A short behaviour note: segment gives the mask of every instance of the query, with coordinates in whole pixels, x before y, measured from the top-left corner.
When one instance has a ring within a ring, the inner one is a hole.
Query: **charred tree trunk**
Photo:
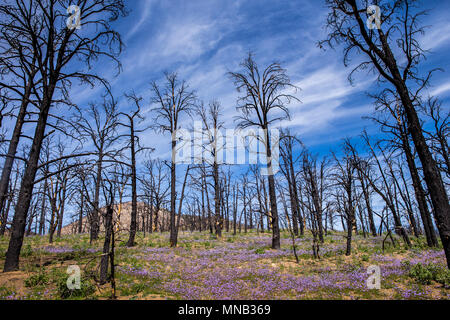
[[[131,138],[130,142],[131,156],[131,172],[132,194],[132,205],[131,216],[130,231],[129,238],[127,243],[127,247],[133,247],[135,244],[135,238],[137,226],[137,187],[136,164],[135,140],[134,127],[134,123],[132,119],[130,122]],[[171,240],[171,247],[172,245],[172,238]],[[176,241],[175,244],[176,246]]]
[[[105,216],[105,231],[106,229],[105,239],[103,247],[100,269],[100,284],[102,285],[106,283],[108,279],[108,264],[110,256],[110,252],[111,238],[113,231],[113,224],[112,220],[113,214],[113,209],[110,204],[107,208]]]
[[[220,208],[220,195],[219,172],[219,168],[217,162],[215,161],[213,165],[214,190],[214,197],[215,213],[214,211],[215,217],[215,227],[216,235],[217,239],[222,237],[222,233],[223,221],[221,217]]]
[[[4,206],[6,201],[11,173],[13,168],[14,160],[22,131],[23,126],[32,89],[32,84],[29,82],[26,87],[17,118],[13,133],[10,142],[7,155],[4,163],[0,183],[0,212],[4,212]],[[34,79],[34,74],[32,76]]]
[[[12,224],[11,229],[11,236],[5,261],[4,272],[14,271],[18,269],[19,265],[19,257],[23,242],[28,211],[32,196],[36,174],[38,169],[38,163],[43,140],[45,135],[45,131],[51,102],[51,98],[53,95],[55,84],[51,84],[45,92],[44,99],[41,108],[36,126],[35,132],[28,159],[22,180],[19,196]]]
[[[80,207],[78,223],[78,232],[80,235],[83,231],[83,220],[84,202],[84,190],[82,187],[81,192]]]
[[[99,220],[100,216],[99,207],[99,203],[100,189],[102,176],[103,154],[101,151],[98,156],[97,171],[96,175],[94,199],[93,208],[91,215],[90,224],[91,222],[90,231],[90,242],[97,240],[99,235],[100,227],[100,222]]]
[[[374,221],[373,214],[368,187],[368,186],[365,181],[363,175],[358,171],[358,175],[363,193],[364,199],[366,205],[367,215],[369,222],[369,228],[372,235],[372,236],[376,237],[377,235],[376,229]]]
[[[62,198],[60,199],[61,203],[60,206],[60,210],[58,218],[57,237],[60,238],[63,224],[64,215],[66,198],[67,188],[66,184],[67,182],[65,180],[63,187],[62,194]]]
[[[424,190],[422,185],[414,159],[406,135],[404,135],[403,146],[404,151],[408,166],[411,177],[416,199],[424,229],[425,234],[428,246],[432,247],[436,247],[438,243],[434,229],[432,220],[430,211],[429,212]]]

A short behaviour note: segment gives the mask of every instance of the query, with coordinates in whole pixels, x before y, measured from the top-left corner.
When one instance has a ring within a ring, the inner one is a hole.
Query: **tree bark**
[[[34,186],[34,182],[38,167],[39,158],[46,127],[49,111],[51,104],[51,98],[53,95],[55,84],[51,84],[45,94],[35,131],[34,137],[22,181],[17,204],[11,228],[11,236],[5,261],[4,268],[4,272],[19,270],[19,257],[23,242],[28,211],[32,196]]]

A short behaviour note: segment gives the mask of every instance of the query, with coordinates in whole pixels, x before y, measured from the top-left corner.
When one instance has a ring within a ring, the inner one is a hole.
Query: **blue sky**
[[[127,2],[131,14],[115,23],[115,27],[122,35],[126,47],[121,57],[123,70],[118,77],[114,77],[115,71],[109,63],[97,63],[97,72],[110,80],[115,95],[119,97],[125,92],[132,90],[144,98],[143,104],[148,122],[152,121],[150,98],[150,81],[162,79],[164,71],[175,71],[195,89],[200,99],[206,102],[216,98],[222,105],[225,127],[234,129],[234,121],[237,93],[226,72],[239,70],[239,64],[249,51],[253,52],[258,63],[263,67],[275,60],[281,62],[286,69],[293,83],[302,89],[296,95],[302,102],[289,104],[292,120],[283,122],[279,126],[291,128],[314,153],[324,154],[338,147],[343,138],[357,136],[365,128],[372,134],[378,133],[377,127],[363,117],[371,114],[374,109],[372,101],[366,94],[377,90],[374,77],[360,72],[353,87],[346,79],[352,68],[343,66],[341,49],[322,51],[317,46],[317,41],[326,38],[325,22],[327,11],[323,1],[281,1],[249,0],[245,1],[201,0],[186,1],[170,0],[133,0]],[[440,67],[445,70],[434,75],[429,93],[437,96],[447,103],[450,95],[449,62],[446,54],[450,48],[450,23],[447,16],[450,8],[450,1],[423,1],[423,7],[432,10],[423,20],[423,24],[430,26],[420,40],[424,47],[431,50],[422,66],[426,69]],[[157,148],[153,156],[168,157],[170,136],[163,138],[159,134],[150,131],[141,137],[145,145]],[[72,96],[77,103],[82,104],[98,99],[101,88],[91,89],[75,87]],[[191,127],[193,119],[184,118],[182,127]],[[120,99],[121,110],[128,110],[126,99]]]
[[[115,29],[121,33],[126,48],[120,58],[124,70],[117,76],[112,64],[106,61],[100,61],[94,65],[95,71],[110,81],[115,96],[119,98],[121,111],[125,112],[131,108],[123,97],[124,93],[133,90],[144,99],[142,103],[147,123],[152,123],[150,99],[150,81],[163,81],[163,71],[178,72],[179,76],[187,81],[203,101],[218,100],[223,108],[223,119],[226,128],[235,128],[234,121],[237,93],[226,72],[239,70],[239,64],[249,51],[253,52],[259,65],[263,67],[275,60],[281,62],[294,84],[302,89],[296,94],[302,103],[293,102],[289,107],[292,119],[279,124],[297,134],[311,151],[323,155],[328,154],[330,150],[338,150],[343,138],[358,136],[364,128],[372,135],[378,134],[379,130],[371,121],[362,118],[374,112],[373,101],[367,96],[367,92],[376,92],[377,88],[374,76],[359,72],[354,87],[346,79],[353,67],[344,67],[341,49],[322,51],[315,44],[326,37],[325,23],[327,12],[324,1],[289,0],[235,0],[127,0],[130,14],[114,23]],[[447,113],[450,100],[450,62],[447,55],[450,50],[450,1],[422,1],[424,9],[431,9],[430,14],[423,19],[423,24],[429,26],[425,35],[420,38],[423,47],[430,50],[422,66],[424,70],[439,67],[445,70],[434,75],[429,93],[441,99]],[[156,148],[151,157],[170,158],[170,137],[149,131],[140,137],[144,146]],[[83,108],[93,101],[100,102],[101,87],[90,88],[74,86],[70,94],[73,101]],[[193,120],[186,117],[181,124],[183,128],[191,128]],[[4,120],[10,124],[11,129],[13,120]]]

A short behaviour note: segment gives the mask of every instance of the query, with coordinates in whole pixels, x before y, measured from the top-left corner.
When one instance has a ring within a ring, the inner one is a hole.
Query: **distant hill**
[[[118,222],[121,231],[129,231],[131,220],[131,202],[128,202],[114,205],[114,218],[116,222]],[[137,202],[137,221],[138,231],[143,229],[143,220],[145,216],[145,227],[149,224],[150,219],[148,214],[150,207],[143,202]],[[170,212],[164,209],[161,209],[158,214],[158,231],[161,225],[168,226],[169,224]],[[79,220],[77,220],[63,227],[61,233],[65,235],[77,233],[79,224]],[[100,208],[100,231],[104,232],[104,220],[103,215],[106,211],[106,207]],[[84,233],[89,232],[89,225],[87,217],[85,215],[82,222],[82,232]],[[184,226],[184,216],[181,217],[180,225]],[[155,229],[154,222],[155,217],[153,215],[153,230]],[[118,214],[119,210],[119,206],[121,206],[120,211],[120,217]]]

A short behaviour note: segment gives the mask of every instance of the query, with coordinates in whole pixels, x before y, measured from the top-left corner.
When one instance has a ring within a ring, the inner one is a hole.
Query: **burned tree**
[[[149,148],[140,147],[138,134],[145,132],[148,127],[140,128],[137,126],[146,119],[141,114],[141,108],[140,103],[143,98],[137,97],[134,93],[125,95],[128,100],[133,102],[137,110],[130,114],[122,112],[119,114],[128,119],[128,123],[119,122],[118,124],[128,129],[130,133],[120,135],[120,137],[126,137],[128,141],[127,143],[127,147],[130,151],[130,164],[126,164],[130,167],[131,172],[132,202],[131,221],[130,228],[130,235],[127,244],[128,248],[134,246],[135,242],[135,237],[137,229],[137,185],[136,162],[136,155]]]
[[[203,105],[197,108],[196,112],[202,121],[203,126],[202,131],[206,132],[205,139],[205,143],[200,146],[202,149],[202,157],[201,161],[211,166],[212,171],[211,175],[213,179],[214,199],[214,226],[216,234],[216,237],[221,238],[224,221],[220,211],[221,202],[220,177],[220,164],[223,163],[224,142],[220,131],[223,127],[223,123],[219,119],[221,112],[221,107],[219,101],[213,101],[209,103],[208,108]],[[221,152],[223,156],[219,156]]]
[[[298,189],[297,174],[294,169],[294,163],[297,161],[294,158],[294,145],[297,143],[301,144],[301,143],[296,136],[291,135],[289,130],[282,132],[282,135],[280,143],[280,151],[283,162],[281,166],[281,170],[284,175],[286,179],[288,184],[289,196],[291,204],[292,218],[292,229],[295,236],[299,236],[299,225],[300,227],[300,235],[304,235],[304,224],[303,219],[300,213],[300,207],[298,195]]]
[[[318,42],[321,47],[326,46],[333,47],[344,43],[344,62],[347,66],[351,56],[355,51],[368,59],[360,63],[352,72],[350,76],[357,70],[370,70],[378,76],[378,82],[387,83],[398,95],[406,120],[408,133],[411,137],[422,165],[424,177],[433,206],[438,228],[445,252],[448,267],[450,268],[450,205],[447,193],[437,164],[426,141],[416,106],[420,99],[421,91],[428,86],[433,70],[422,77],[418,67],[423,59],[425,51],[421,48],[417,36],[425,31],[420,24],[420,19],[426,12],[417,10],[417,1],[409,0],[391,2],[385,1],[378,2],[380,10],[380,16],[375,19],[376,23],[368,30],[366,22],[371,19],[374,13],[369,7],[371,3],[367,0],[327,0],[327,5],[330,10],[327,21],[329,36],[325,41]]]
[[[170,246],[174,248],[177,244],[176,219],[176,161],[175,157],[178,140],[176,133],[179,128],[180,118],[185,114],[190,114],[196,102],[196,97],[195,92],[190,90],[188,84],[184,81],[180,81],[176,73],[166,73],[165,78],[166,82],[163,87],[159,85],[154,81],[151,86],[153,94],[151,102],[156,105],[152,110],[156,115],[154,128],[163,133],[169,133],[171,136],[172,158],[170,167],[171,171],[171,190],[170,213]]]
[[[297,98],[290,94],[286,93],[286,89],[297,89],[291,82],[285,71],[279,63],[275,62],[266,67],[261,73],[251,53],[241,64],[243,72],[230,72],[229,75],[235,85],[238,92],[244,93],[237,101],[238,105],[237,109],[242,114],[236,118],[238,128],[243,129],[250,127],[258,127],[264,131],[263,143],[265,148],[266,161],[268,172],[268,183],[270,203],[271,224],[273,233],[272,242],[272,248],[276,249],[280,249],[280,232],[279,227],[277,205],[273,166],[271,139],[269,133],[269,127],[274,123],[281,120],[290,119],[289,111],[286,105]],[[279,115],[269,118],[275,111],[279,111]]]
[[[33,93],[38,102],[39,110],[34,136],[23,177],[20,190],[18,203],[13,220],[11,236],[4,267],[4,272],[18,270],[19,256],[23,242],[24,230],[33,190],[42,143],[44,139],[50,109],[55,101],[55,96],[60,92],[65,98],[72,82],[77,79],[92,84],[96,81],[107,82],[96,75],[80,70],[74,71],[72,67],[73,61],[80,60],[89,67],[99,56],[105,56],[118,62],[116,58],[121,48],[120,35],[111,28],[110,23],[125,13],[123,1],[119,0],[111,1],[97,0],[91,1],[83,0],[78,2],[81,13],[81,25],[92,30],[90,38],[82,37],[76,33],[77,28],[67,28],[64,14],[71,1],[37,0],[33,2],[17,1],[13,6],[7,6],[3,14],[9,21],[19,20],[21,32],[32,40],[29,44],[32,51],[37,53],[36,62],[39,74],[42,79],[40,88],[33,87]],[[43,26],[42,30],[36,30],[31,22],[35,19],[41,21]]]

